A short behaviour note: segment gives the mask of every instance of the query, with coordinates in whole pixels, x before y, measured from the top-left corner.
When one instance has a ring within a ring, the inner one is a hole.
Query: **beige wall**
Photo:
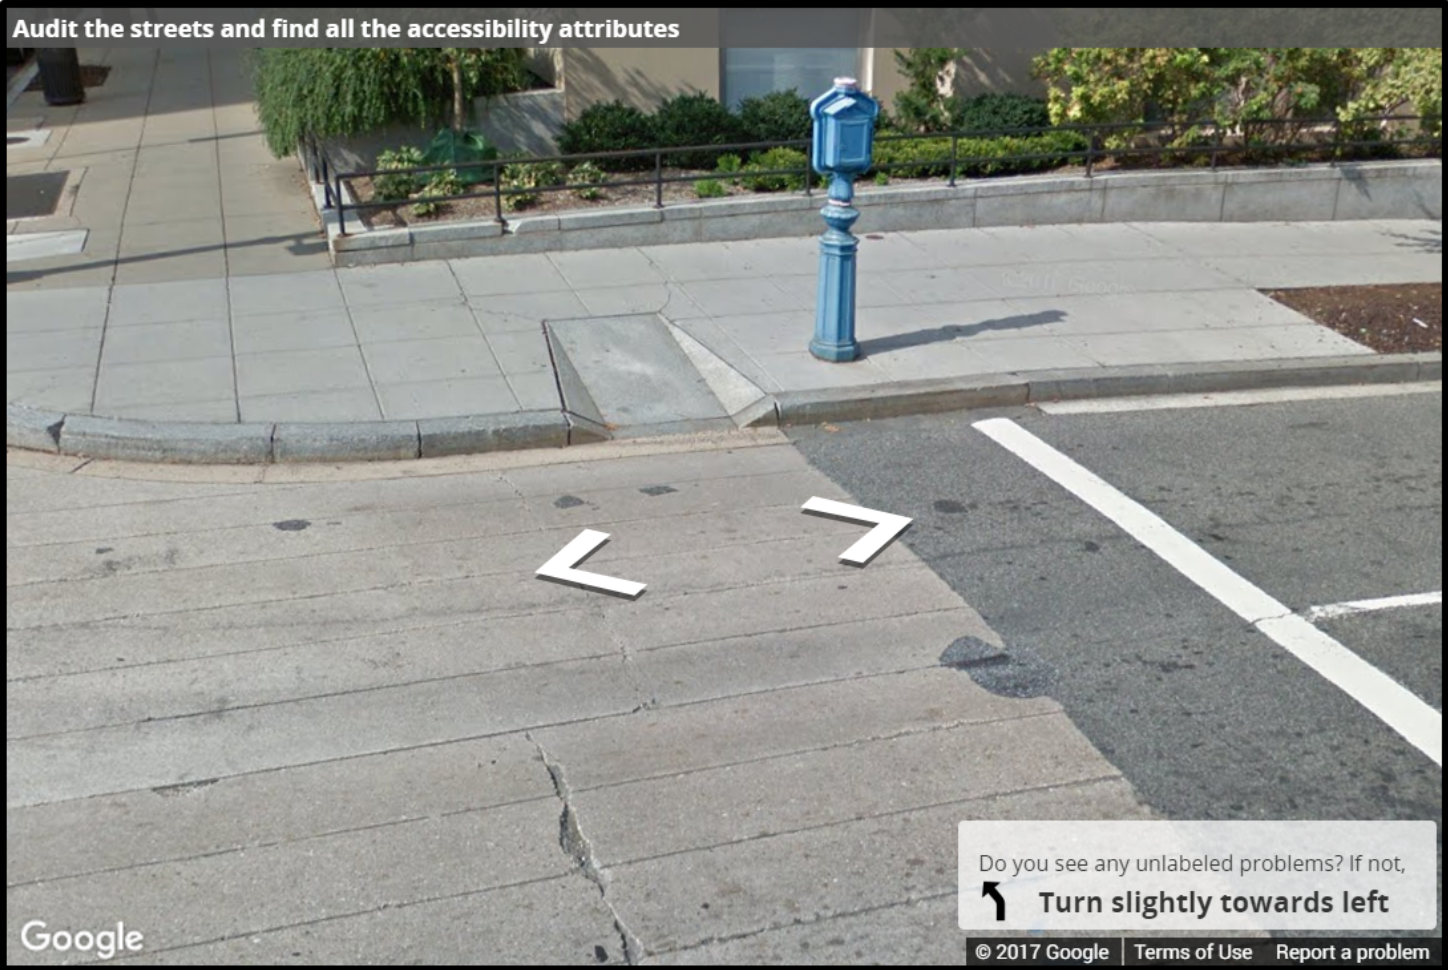
[[[591,104],[620,100],[644,110],[652,110],[669,97],[682,93],[699,92],[720,97],[720,56],[718,48],[637,48],[562,48],[562,83],[565,94],[567,119],[572,120]]]
[[[572,121],[591,104],[619,100],[645,110],[652,110],[668,97],[687,92],[701,92],[720,98],[720,51],[716,48],[552,48],[535,50],[539,71],[564,89],[566,119]],[[974,52],[955,65],[952,91],[965,97],[986,91],[1013,92],[1043,97],[1045,88],[1030,75],[1031,60],[1040,50],[996,50]],[[891,48],[866,48],[860,79],[870,87],[872,95],[890,109],[896,95],[908,85],[897,68]]]
[[[1030,75],[1031,60],[1044,50],[1004,50],[976,51],[956,64],[951,82],[951,92],[966,97],[988,91],[1017,93],[1040,97],[1045,96],[1045,87]],[[870,51],[873,61],[871,94],[888,108],[892,107],[894,97],[909,85],[898,69],[891,48],[875,48]]]

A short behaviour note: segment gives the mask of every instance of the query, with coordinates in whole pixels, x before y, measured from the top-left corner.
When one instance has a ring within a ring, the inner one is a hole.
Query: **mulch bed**
[[[1442,283],[1381,285],[1337,286],[1265,291],[1266,295],[1320,324],[1379,353],[1442,352]]]
[[[112,69],[110,66],[100,65],[80,65],[83,88],[92,88],[102,86],[107,79]],[[38,73],[35,78],[31,81],[25,90],[29,92],[38,92],[43,90],[43,82],[41,77]]]
[[[599,208],[648,206],[656,204],[656,185],[611,186],[602,190],[602,197],[595,200],[580,199],[573,191],[540,191],[537,204],[519,209],[510,209],[508,196],[503,196],[503,216],[510,220],[561,212]],[[456,200],[440,206],[437,215],[423,216],[415,213],[410,205],[403,204],[394,208],[361,210],[360,215],[367,228],[387,228],[455,221],[490,220],[497,216],[497,201],[490,195],[484,198]],[[701,201],[691,182],[664,182],[663,201],[666,206]],[[725,186],[726,197],[758,194],[732,185],[711,171],[665,169],[665,179],[690,175],[715,179]],[[372,200],[376,195],[370,178],[356,178],[348,181],[349,189],[357,199]],[[608,179],[627,182],[652,178],[652,172],[609,175]],[[479,185],[472,191],[491,192],[491,186]]]

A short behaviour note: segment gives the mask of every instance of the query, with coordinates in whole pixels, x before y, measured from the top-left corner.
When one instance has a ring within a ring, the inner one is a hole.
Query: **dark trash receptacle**
[[[86,100],[77,48],[51,48],[40,49],[37,55],[38,68],[47,105],[58,106],[78,104]]]

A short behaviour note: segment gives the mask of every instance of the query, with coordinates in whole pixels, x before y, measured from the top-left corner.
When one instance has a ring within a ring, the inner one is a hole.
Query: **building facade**
[[[828,90],[834,77],[853,76],[866,90],[888,107],[908,83],[898,70],[894,49],[864,46],[849,48],[534,48],[534,70],[557,87],[563,98],[565,120],[574,120],[592,104],[617,100],[650,111],[668,98],[683,93],[705,93],[734,108],[744,98],[794,88],[810,99]],[[995,50],[974,52],[954,65],[951,89],[962,96],[991,90],[1043,96],[1045,88],[1030,76],[1030,61],[1043,50]]]

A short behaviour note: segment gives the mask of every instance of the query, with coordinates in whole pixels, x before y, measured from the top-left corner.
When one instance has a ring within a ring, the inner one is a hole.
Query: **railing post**
[[[663,193],[662,150],[657,150],[655,154],[655,209],[663,209]]]
[[[339,174],[337,178],[337,188],[336,203],[339,223],[338,224],[339,234],[346,235],[345,216],[346,206],[344,197],[342,193],[342,178]]]
[[[493,183],[493,193],[495,208],[495,221],[501,226],[506,224],[502,208],[501,166],[495,159],[492,163]]]
[[[1213,146],[1211,150],[1210,163],[1211,170],[1215,171],[1218,167],[1218,157],[1223,146],[1223,140],[1222,127],[1219,123],[1214,125]]]
[[[949,186],[953,188],[956,187],[957,181],[958,150],[958,134],[952,131],[951,138],[951,148],[949,178]]]
[[[1089,178],[1093,177],[1094,160],[1098,150],[1098,132],[1092,130],[1089,137],[1087,156],[1086,155],[1085,177]]]

